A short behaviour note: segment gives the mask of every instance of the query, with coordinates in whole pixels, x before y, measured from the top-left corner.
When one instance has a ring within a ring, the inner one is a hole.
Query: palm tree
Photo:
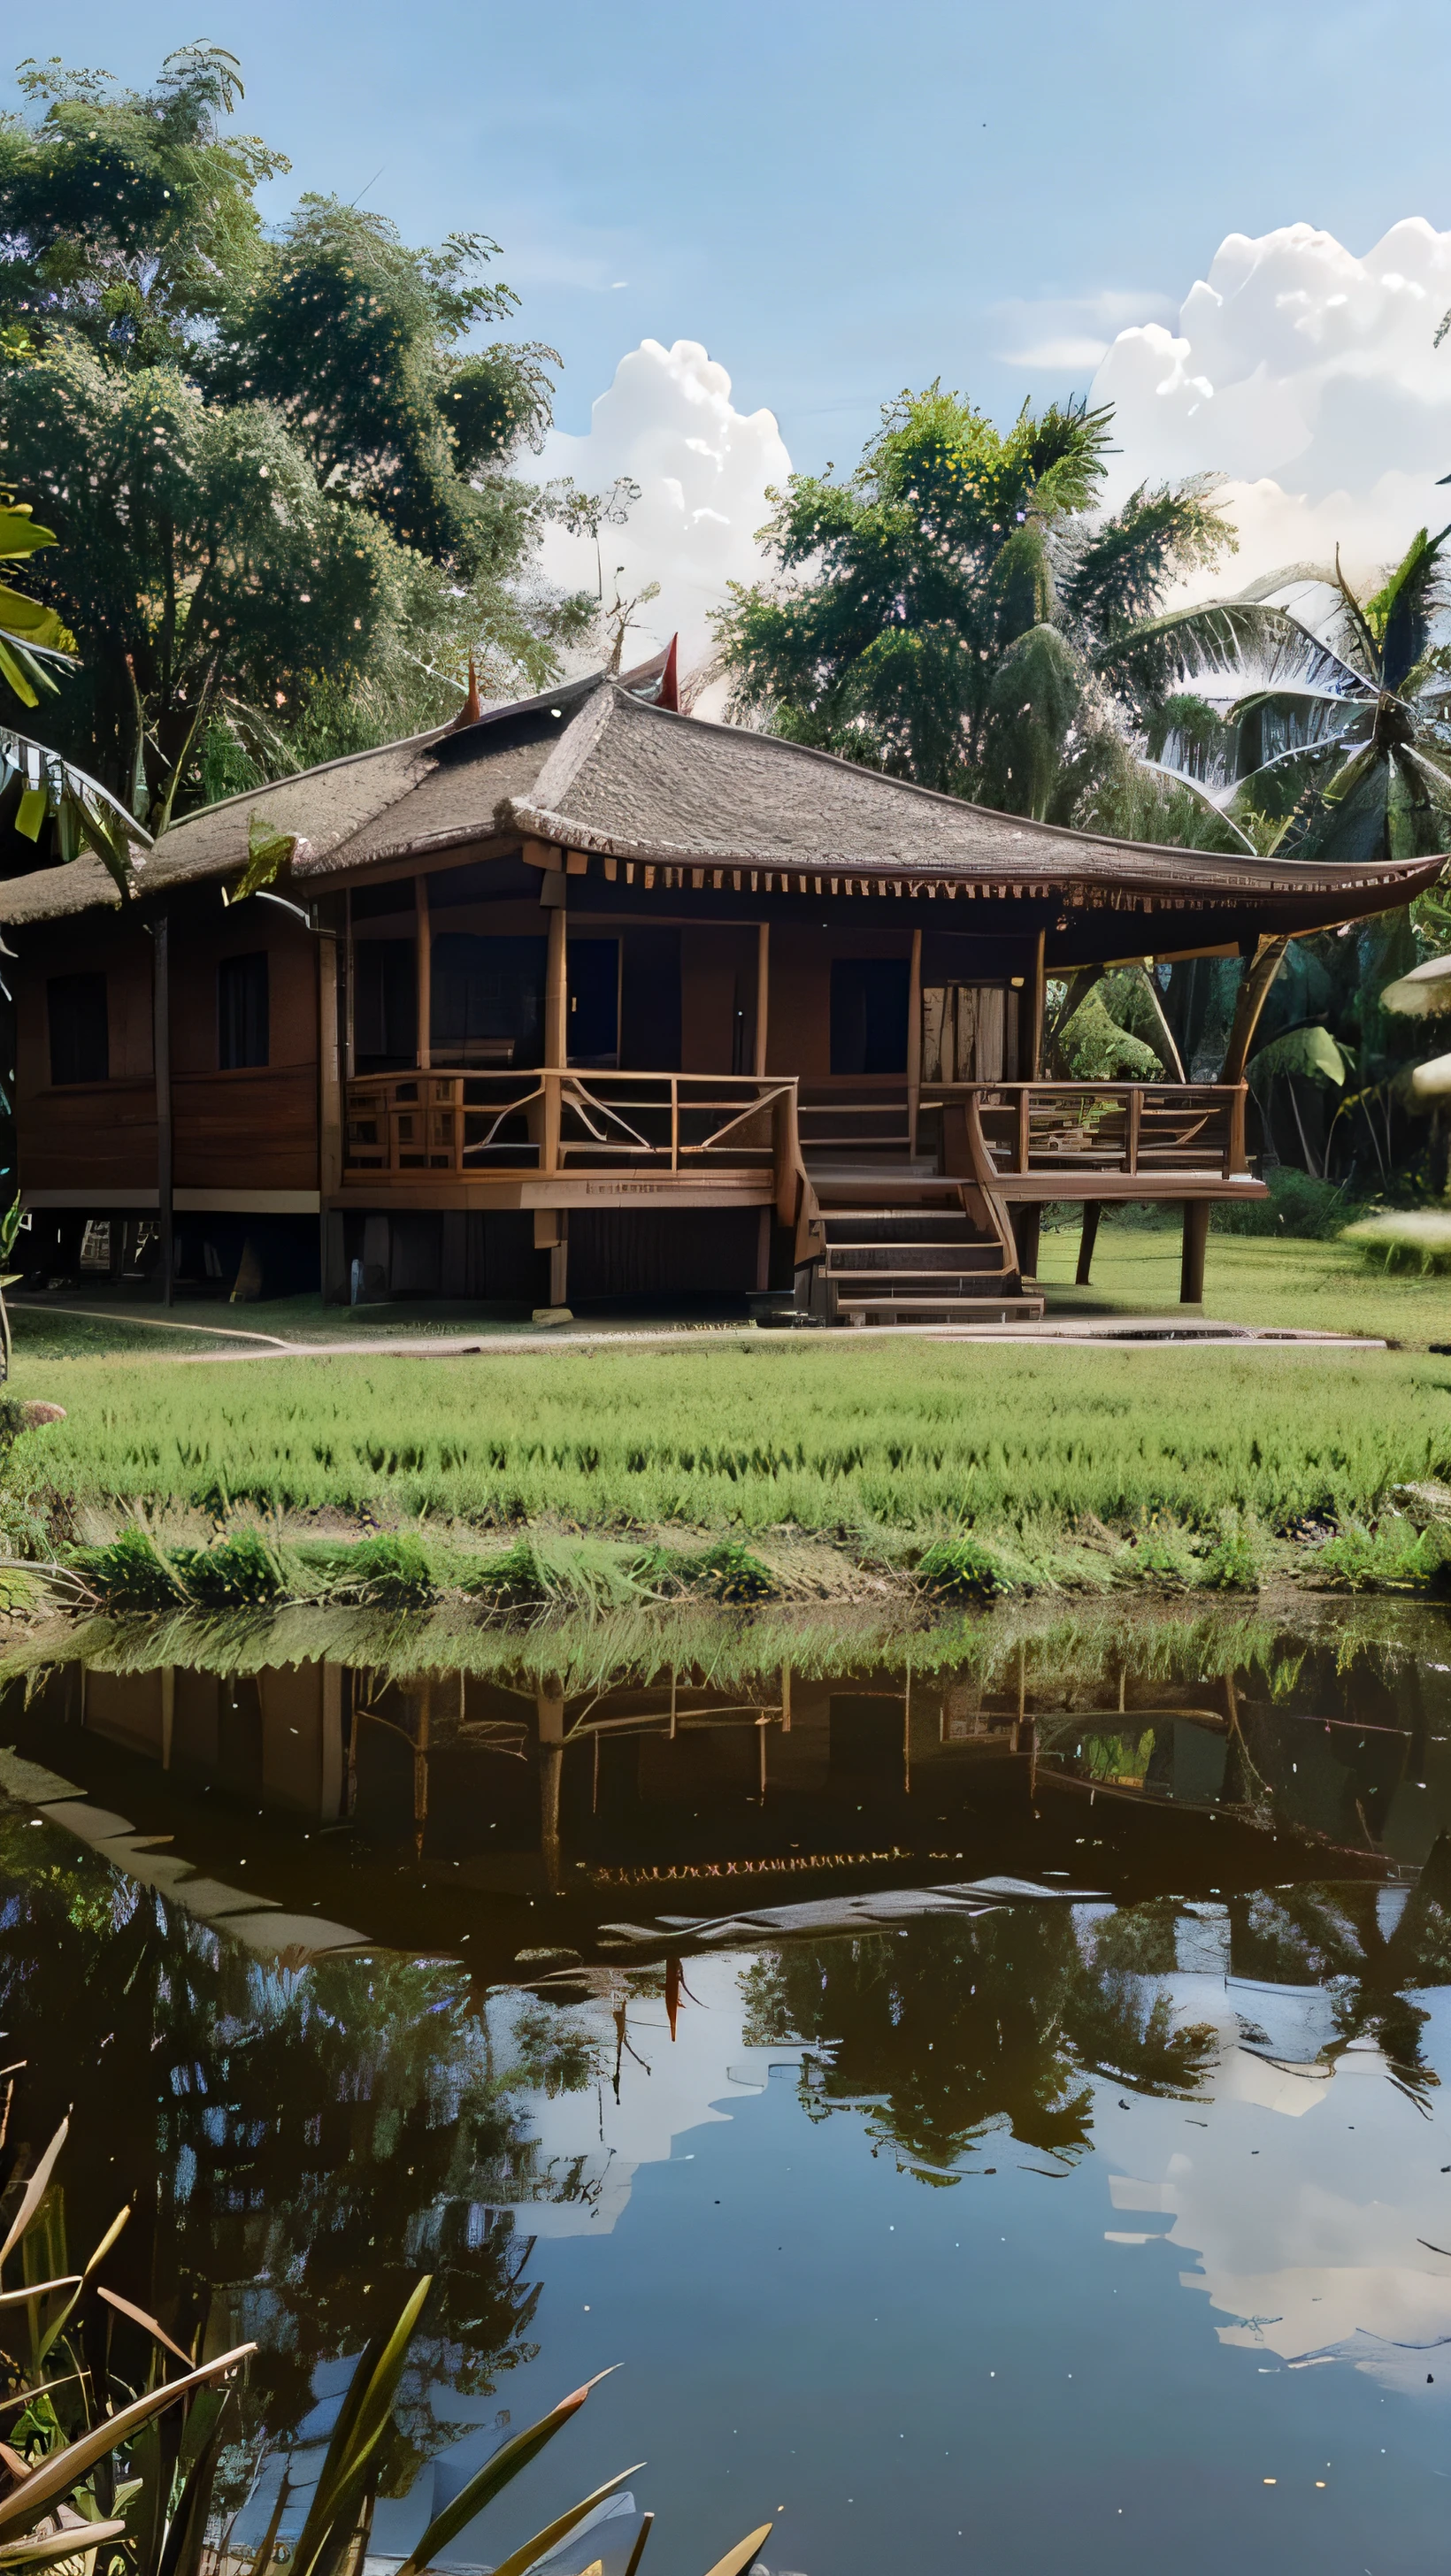
[[[1140,836],[1242,840],[1194,780],[1166,774],[1136,757],[1127,736],[1143,730],[1183,659],[1183,647],[1159,631],[1161,602],[1175,579],[1214,560],[1233,539],[1200,480],[1136,493],[1107,517],[1097,508],[1111,415],[1077,401],[1022,413],[1005,434],[964,399],[935,385],[884,408],[882,428],[849,478],[793,476],[763,537],[777,569],[772,583],[734,589],[717,631],[737,716],[920,784],[1053,822],[1102,821],[1104,800],[1134,806]]]
[[[1238,597],[1165,613],[1142,628],[1129,653],[1148,652],[1179,689],[1164,691],[1147,719],[1148,745],[1167,768],[1192,780],[1262,853],[1367,862],[1436,855],[1451,845],[1451,647],[1432,641],[1439,616],[1451,605],[1443,557],[1450,526],[1432,538],[1424,527],[1374,595],[1358,598],[1339,565],[1292,564],[1264,577]],[[1184,684],[1208,678],[1231,683],[1223,710]]]

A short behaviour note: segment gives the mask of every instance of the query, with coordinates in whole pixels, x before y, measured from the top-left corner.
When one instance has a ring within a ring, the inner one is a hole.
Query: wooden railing
[[[760,1174],[788,1222],[794,1220],[803,1173],[797,1127],[797,1088],[794,1078],[601,1071],[471,1069],[358,1076],[346,1083],[345,1186],[428,1175],[491,1179],[521,1175],[554,1180],[589,1173],[669,1175],[683,1181],[708,1180],[724,1172]]]
[[[984,1085],[932,1084],[922,1086],[921,1110],[942,1112],[944,1160],[953,1169],[955,1130],[966,1148],[974,1125],[993,1171],[999,1178],[1121,1176],[1169,1185],[1178,1177],[1248,1179],[1245,1146],[1245,1084],[1136,1084],[1057,1081]],[[976,1159],[968,1148],[963,1168],[972,1168]]]

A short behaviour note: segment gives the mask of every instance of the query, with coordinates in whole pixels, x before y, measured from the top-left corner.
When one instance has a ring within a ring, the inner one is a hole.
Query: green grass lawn
[[[1219,1320],[1379,1337],[1412,1349],[1451,1338],[1451,1278],[1385,1268],[1339,1242],[1210,1232],[1202,1314]],[[1105,1222],[1098,1235],[1090,1289],[1073,1286],[1078,1247],[1077,1230],[1043,1232],[1038,1271],[1051,1315],[1174,1314],[1179,1308],[1180,1243],[1178,1231]]]

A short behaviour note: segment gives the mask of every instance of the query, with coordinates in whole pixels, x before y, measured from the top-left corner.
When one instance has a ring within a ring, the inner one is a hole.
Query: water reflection
[[[924,2567],[960,2570],[963,2541],[1015,2571],[1068,2548],[1093,2570],[1173,2555],[1186,2567],[1423,2566],[1442,2526],[1451,2333],[1451,1873],[1446,1627],[1278,1631],[1233,1619],[1137,1632],[1090,1624],[886,1652],[724,1629],[717,1655],[590,1671],[558,1635],[475,1670],[334,1633],[284,1661],[275,1632],[186,1666],[112,1631],[82,1668],[52,1651],[10,1692],[0,1765],[0,2027],[24,2070],[10,2139],[25,2163],[74,2104],[63,2190],[72,2245],[91,2244],[130,2197],[114,2284],[177,2331],[259,2339],[237,2503],[266,2441],[273,2465],[312,2435],[338,2370],[426,2267],[437,2277],[373,2548],[395,2560],[501,2423],[621,2357],[570,2458],[574,2493],[648,2447],[661,2530],[734,2532],[785,2500],[791,2569],[865,2568],[898,2553],[905,2513]]]

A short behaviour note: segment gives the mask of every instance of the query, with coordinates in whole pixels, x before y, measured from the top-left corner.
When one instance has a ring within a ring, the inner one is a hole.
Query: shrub
[[[1215,1205],[1211,1215],[1211,1230],[1244,1235],[1286,1235],[1323,1241],[1338,1236],[1355,1209],[1346,1199],[1343,1188],[1292,1166],[1280,1166],[1266,1175],[1269,1199]]]
[[[383,1533],[352,1544],[299,1550],[305,1563],[318,1568],[328,1597],[352,1599],[382,1608],[423,1609],[436,1598],[438,1587],[425,1549],[415,1535]]]
[[[206,1549],[179,1548],[172,1552],[172,1562],[190,1599],[200,1606],[221,1609],[269,1607],[288,1591],[287,1578],[275,1554],[258,1532],[245,1526]]]
[[[1198,1579],[1202,1587],[1228,1590],[1258,1590],[1261,1576],[1261,1552],[1256,1529],[1238,1513],[1228,1512],[1222,1518],[1215,1539],[1200,1561]]]
[[[185,1597],[180,1582],[147,1533],[133,1525],[106,1546],[76,1548],[67,1559],[85,1579],[106,1606],[122,1611],[151,1612],[176,1607]]]
[[[1344,1229],[1344,1239],[1369,1256],[1378,1255],[1388,1270],[1416,1262],[1423,1273],[1451,1268],[1451,1209],[1381,1210]]]
[[[778,1597],[780,1586],[770,1569],[741,1542],[735,1539],[723,1541],[689,1565],[690,1580],[715,1594],[720,1601],[736,1604],[754,1603]]]
[[[917,1568],[917,1580],[937,1600],[986,1602],[1015,1589],[998,1560],[978,1541],[965,1534],[934,1542],[922,1555]]]

